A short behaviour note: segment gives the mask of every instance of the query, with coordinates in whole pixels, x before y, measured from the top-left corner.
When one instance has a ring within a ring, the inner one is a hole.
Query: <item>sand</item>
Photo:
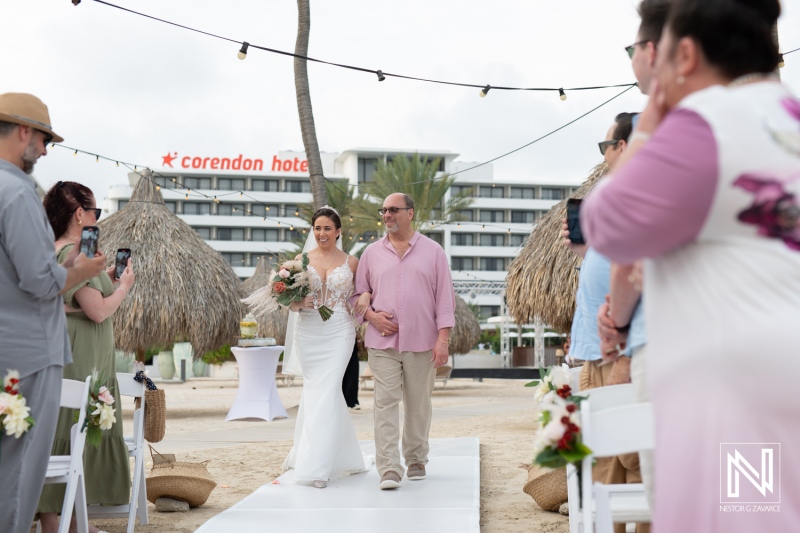
[[[195,461],[211,460],[207,468],[219,485],[211,494],[207,503],[186,513],[159,513],[149,504],[150,524],[136,527],[138,533],[163,532],[189,533],[217,514],[232,506],[281,474],[281,465],[290,448],[296,412],[302,386],[299,379],[293,387],[277,387],[290,418],[269,423],[261,421],[223,421],[236,395],[237,381],[206,380],[160,384],[166,391],[168,414],[166,438],[154,446],[161,453],[176,453],[178,460]],[[523,387],[524,381],[502,380],[471,381],[451,379],[444,388],[438,383],[433,395],[434,416],[430,436],[435,438],[473,436],[480,437],[481,473],[481,531],[488,533],[539,532],[569,532],[568,517],[542,510],[522,489],[528,474],[520,465],[530,462],[536,415],[533,405],[533,389]],[[350,412],[360,440],[372,439],[372,390],[361,390],[359,396],[362,410]],[[95,519],[91,523],[110,533],[124,533],[127,521],[116,519]],[[123,408],[124,425],[129,433],[132,408],[126,404]]]

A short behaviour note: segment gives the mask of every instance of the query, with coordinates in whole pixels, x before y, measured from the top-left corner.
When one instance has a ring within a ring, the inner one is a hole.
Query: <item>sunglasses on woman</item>
[[[625,47],[625,49],[628,54],[630,59],[632,59],[635,52],[635,47],[644,44],[651,41],[647,40],[643,40],[635,43],[631,45]]]
[[[598,143],[599,148],[602,155],[606,155],[605,154],[609,147],[617,145],[619,142],[619,140],[610,140],[608,141],[603,141]]]
[[[83,207],[84,210],[88,212],[94,212],[97,221],[100,219],[102,213],[102,209],[100,208]]]

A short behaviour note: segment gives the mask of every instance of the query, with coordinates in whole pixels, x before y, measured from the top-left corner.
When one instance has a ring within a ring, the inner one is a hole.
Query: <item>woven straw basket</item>
[[[557,512],[562,504],[568,500],[567,487],[566,468],[560,468],[553,470],[543,468],[533,463],[528,470],[528,479],[523,488],[523,492],[531,496],[538,505],[544,510]]]
[[[165,393],[163,389],[145,390],[144,437],[148,442],[156,443],[159,442],[164,438],[166,421],[166,408]],[[135,404],[136,409],[140,408],[141,400],[137,398]]]
[[[153,464],[150,474],[146,479],[147,498],[152,504],[159,498],[165,497],[188,502],[191,508],[203,505],[216,485],[207,469],[207,464],[211,461],[205,461],[197,463],[169,461],[158,464]]]

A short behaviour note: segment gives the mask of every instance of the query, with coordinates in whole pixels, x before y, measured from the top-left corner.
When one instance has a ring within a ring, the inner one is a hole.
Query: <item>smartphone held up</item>
[[[567,212],[567,222],[569,234],[568,239],[574,244],[585,244],[585,240],[582,234],[579,217],[580,207],[582,199],[571,198],[567,200],[566,208]]]
[[[128,262],[131,256],[131,250],[128,248],[121,248],[117,250],[115,262],[114,280],[119,280],[124,272],[128,264]]]
[[[95,226],[86,226],[82,228],[80,244],[80,252],[90,258],[94,258],[97,251],[99,232],[99,228]]]

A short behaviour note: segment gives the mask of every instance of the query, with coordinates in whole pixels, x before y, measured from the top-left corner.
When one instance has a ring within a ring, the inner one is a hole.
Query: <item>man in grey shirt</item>
[[[0,296],[0,379],[11,369],[20,373],[19,388],[36,423],[28,432],[18,439],[0,432],[0,530],[4,533],[29,533],[41,491],[58,417],[63,366],[72,361],[61,294],[81,282],[97,275],[105,268],[106,259],[101,253],[91,259],[74,252],[62,266],[58,265],[55,254],[54,235],[29,174],[38,158],[46,154],[47,143],[64,141],[51,130],[47,107],[36,96],[20,93],[0,94]]]

